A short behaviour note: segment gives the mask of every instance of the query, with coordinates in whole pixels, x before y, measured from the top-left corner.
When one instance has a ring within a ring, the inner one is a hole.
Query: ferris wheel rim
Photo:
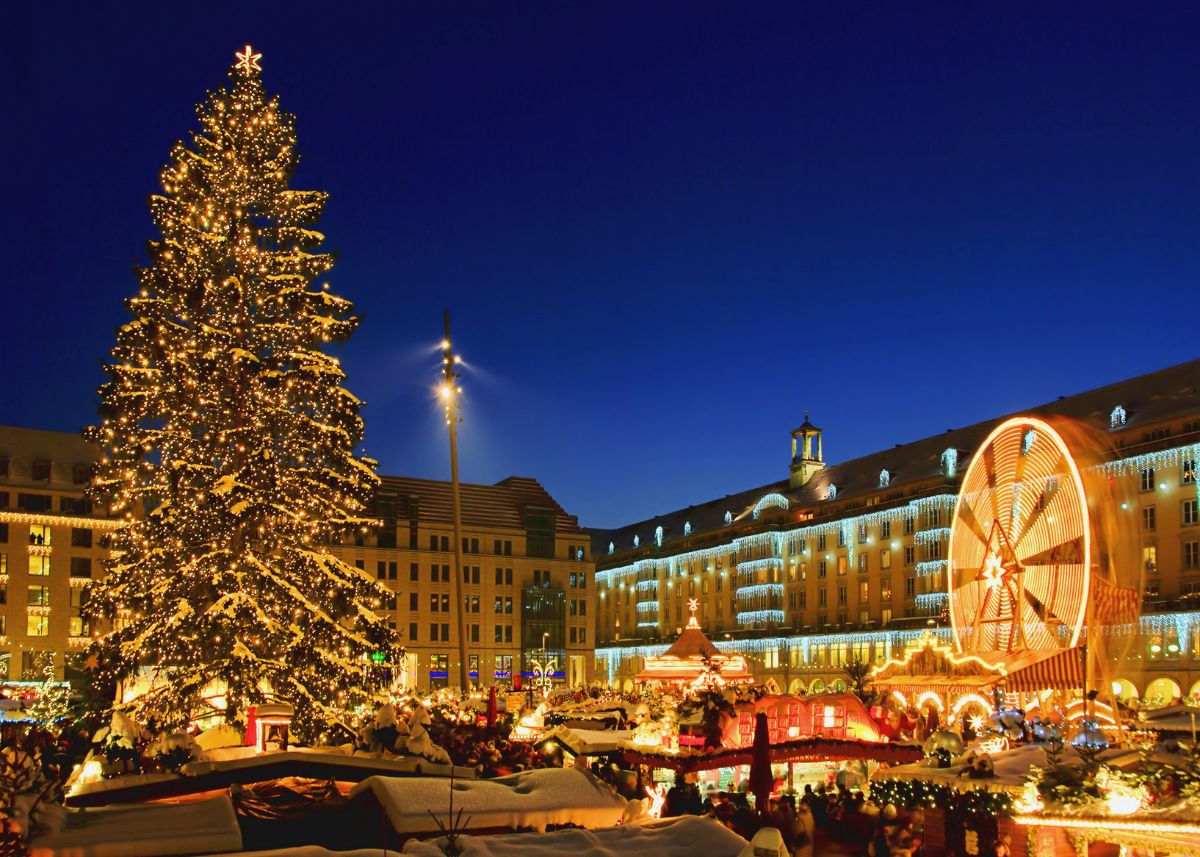
[[[950,525],[950,534],[947,546],[946,581],[950,624],[956,650],[960,654],[965,653],[964,630],[960,627],[955,614],[955,588],[954,548],[956,537],[962,526],[959,521],[968,479],[980,463],[980,458],[988,448],[992,447],[1000,436],[1015,427],[1025,427],[1033,430],[1052,441],[1066,465],[1066,473],[1070,478],[1078,496],[1082,526],[1083,556],[1081,562],[1083,578],[1082,595],[1072,625],[1072,636],[1067,649],[1078,647],[1086,622],[1091,591],[1091,516],[1081,472],[1075,457],[1059,432],[1047,420],[1030,416],[1009,417],[997,425],[977,448],[963,476],[955,502]]]

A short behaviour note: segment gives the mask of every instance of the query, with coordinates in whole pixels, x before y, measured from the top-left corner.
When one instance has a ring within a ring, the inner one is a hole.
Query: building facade
[[[468,673],[475,684],[520,687],[533,677],[534,665],[553,660],[556,682],[575,687],[590,681],[594,646],[594,569],[588,537],[574,516],[568,515],[538,481],[527,477],[510,477],[494,485],[462,484],[462,582],[467,640]],[[377,532],[334,549],[342,559],[383,580],[396,595],[389,617],[405,645],[409,682],[422,690],[456,684],[459,654],[457,618],[451,609],[455,555],[450,482],[384,476],[371,513],[382,522]]]
[[[533,673],[533,662],[555,661],[556,681],[579,686],[589,681],[594,642],[593,569],[587,535],[535,479],[512,476],[495,485],[463,485],[462,581],[470,674],[478,684],[519,685]],[[44,681],[46,666],[54,666],[56,679],[84,679],[83,661],[90,639],[106,629],[90,626],[83,612],[87,583],[102,576],[109,534],[119,523],[93,510],[84,495],[98,451],[74,434],[0,426],[0,681]],[[405,668],[412,685],[424,689],[445,685],[457,675],[457,620],[450,606],[454,562],[450,483],[384,476],[371,511],[381,522],[375,531],[333,549],[344,560],[386,583],[396,596],[387,614],[406,648]]]
[[[592,532],[596,558],[597,678],[613,686],[630,687],[646,656],[660,654],[686,623],[688,598],[698,598],[700,624],[720,649],[745,654],[759,679],[772,678],[786,691],[845,686],[844,664],[853,658],[881,664],[930,629],[948,639],[947,547],[960,481],[975,451],[1002,417],[834,465],[824,462],[824,433],[806,418],[792,433],[789,478],[618,529]],[[1024,410],[1033,416],[1066,417],[1094,430],[1109,451],[1093,463],[1116,488],[1110,497],[1128,497],[1115,512],[1132,518],[1126,530],[1139,538],[1143,605],[1135,640],[1116,671],[1121,695],[1154,704],[1200,691],[1200,523],[1195,465],[1200,453],[1200,360]]]
[[[44,681],[46,666],[54,666],[56,679],[82,677],[83,655],[95,632],[84,613],[87,583],[103,574],[101,561],[106,553],[107,535],[117,523],[93,512],[84,495],[98,452],[76,435],[4,426],[0,428],[0,678],[12,681]]]

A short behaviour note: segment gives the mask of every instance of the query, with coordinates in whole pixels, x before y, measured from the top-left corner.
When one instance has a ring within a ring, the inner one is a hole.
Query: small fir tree
[[[843,670],[849,681],[852,692],[864,703],[870,703],[875,695],[870,686],[872,669],[871,664],[855,655],[843,665]]]
[[[328,195],[288,188],[297,160],[293,118],[264,92],[258,59],[248,45],[230,72],[230,86],[210,93],[198,107],[200,129],[174,147],[161,177],[164,194],[151,196],[150,207],[160,238],[149,243],[149,264],[137,270],[141,291],[126,302],[133,319],[120,328],[100,397],[100,423],[84,432],[106,452],[95,471],[92,490],[101,511],[120,517],[103,578],[90,593],[94,612],[115,629],[94,646],[90,659],[98,681],[115,684],[149,665],[155,677],[150,690],[132,704],[137,718],[173,730],[203,711],[206,697],[224,695],[226,719],[235,720],[246,706],[274,697],[295,705],[294,729],[310,738],[340,720],[340,712],[365,701],[371,679],[370,653],[395,646],[395,634],[374,611],[392,596],[377,583],[330,553],[332,542],[367,529],[366,505],[377,481],[374,461],[354,456],[363,432],[359,400],[341,386],[345,373],[326,346],[346,341],[358,323],[351,304],[314,282],[331,269],[333,257],[316,250],[325,237],[314,229]]]

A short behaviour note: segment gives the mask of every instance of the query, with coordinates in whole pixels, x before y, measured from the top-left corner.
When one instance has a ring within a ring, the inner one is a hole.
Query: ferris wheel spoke
[[[997,487],[997,477],[995,467],[995,453],[993,447],[989,446],[983,450],[983,463],[987,487],[987,493],[991,502],[992,518],[995,522],[1001,520]]]
[[[967,500],[963,498],[959,505],[959,510],[958,517],[972,534],[985,548],[988,542],[988,537]]]
[[[1042,520],[1058,490],[1058,482],[1054,481],[1046,484],[1034,505],[1024,520],[1013,542],[1014,550],[1019,548],[1023,539],[1028,535],[1032,527]]]
[[[1074,535],[1054,544],[1042,546],[1036,553],[1030,552],[1023,554],[1017,552],[1017,557],[1022,567],[1028,569],[1032,567],[1082,567],[1084,548],[1082,535]],[[1027,545],[1031,550],[1034,545]]]

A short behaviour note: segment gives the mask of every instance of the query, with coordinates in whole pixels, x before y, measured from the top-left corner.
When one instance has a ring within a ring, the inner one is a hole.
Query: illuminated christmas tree
[[[371,526],[364,509],[377,480],[374,461],[353,454],[363,434],[359,400],[342,387],[344,371],[326,346],[346,340],[358,324],[351,303],[330,293],[319,279],[332,268],[332,255],[316,251],[325,237],[314,229],[328,195],[288,188],[297,160],[293,117],[265,96],[258,55],[247,45],[229,74],[231,85],[211,93],[198,107],[200,129],[174,148],[149,207],[161,238],[149,242],[149,265],[139,269],[140,292],[126,302],[133,319],[120,328],[100,396],[100,424],[85,432],[106,451],[94,474],[93,500],[125,521],[113,536],[106,578],[93,586],[92,610],[115,628],[90,653],[97,680],[115,685],[148,665],[155,678],[150,690],[132,704],[135,715],[165,728],[179,727],[204,710],[205,700],[224,697],[229,720],[263,699],[283,699],[295,705],[294,729],[311,738],[339,720],[341,712],[363,701],[374,681],[370,653],[392,652],[396,635],[375,611],[392,595],[329,551],[331,543]]]

